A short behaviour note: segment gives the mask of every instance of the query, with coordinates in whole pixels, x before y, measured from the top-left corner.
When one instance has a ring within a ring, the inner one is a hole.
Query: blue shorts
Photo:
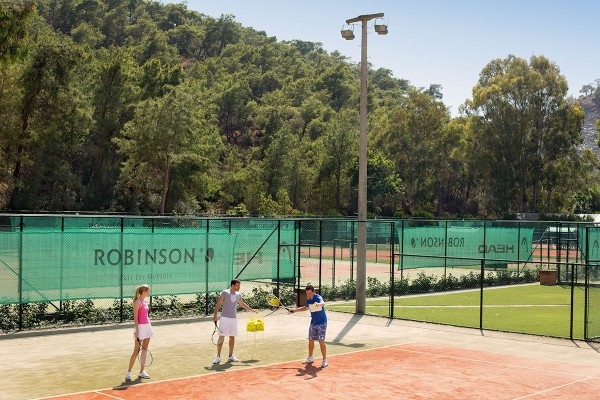
[[[308,338],[309,340],[313,340],[324,341],[325,339],[327,324],[317,325],[310,324],[308,334]]]

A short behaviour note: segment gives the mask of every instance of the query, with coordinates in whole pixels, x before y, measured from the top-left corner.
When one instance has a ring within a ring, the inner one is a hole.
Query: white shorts
[[[237,318],[230,318],[221,316],[221,318],[219,322],[219,328],[224,336],[232,336],[234,337],[238,335],[238,329]]]
[[[139,332],[136,336],[135,327],[133,334],[134,338],[138,338],[141,340],[153,337],[153,331],[150,323],[146,324],[138,324],[138,328]]]

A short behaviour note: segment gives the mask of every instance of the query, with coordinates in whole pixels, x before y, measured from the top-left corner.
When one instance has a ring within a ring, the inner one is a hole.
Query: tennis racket
[[[140,346],[138,352],[138,359],[140,363],[143,367],[147,367],[151,365],[153,362],[153,358],[152,354],[147,348],[143,346],[141,339],[137,339],[139,343]]]
[[[282,304],[280,300],[274,295],[272,294],[268,294],[266,300],[269,305],[274,308],[284,308],[286,311],[291,312],[290,308]]]
[[[214,345],[217,345],[222,344],[224,339],[220,339],[223,337],[222,331],[218,328],[217,322],[215,320],[214,325],[215,325],[214,330],[212,334],[211,340]]]

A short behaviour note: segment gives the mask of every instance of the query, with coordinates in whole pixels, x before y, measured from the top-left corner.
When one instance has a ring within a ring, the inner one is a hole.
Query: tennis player
[[[134,333],[134,349],[129,362],[129,367],[126,373],[125,380],[128,381],[132,380],[131,371],[135,363],[138,354],[140,350],[140,341],[143,346],[142,355],[142,361],[138,377],[144,379],[151,378],[144,369],[145,356],[150,343],[150,339],[153,335],[153,331],[151,325],[148,315],[149,310],[148,303],[150,289],[148,284],[143,284],[136,289],[133,299]]]
[[[248,306],[242,299],[241,293],[239,292],[241,284],[239,280],[233,278],[230,288],[222,291],[217,301],[214,312],[213,321],[217,323],[217,314],[222,304],[221,317],[219,327],[221,332],[217,346],[217,355],[212,364],[220,364],[221,360],[221,352],[223,345],[225,336],[229,336],[229,352],[228,361],[233,362],[239,361],[234,354],[235,338],[238,334],[237,313],[237,306],[239,305],[248,311],[253,312],[259,312]]]
[[[313,285],[307,285],[305,289],[306,295],[306,305],[298,308],[290,309],[292,313],[300,311],[310,310],[311,314],[311,321],[308,334],[308,358],[302,363],[306,364],[310,364],[314,362],[313,352],[314,350],[314,342],[316,339],[319,343],[322,359],[321,368],[328,367],[328,363],[326,353],[326,345],[325,340],[327,325],[327,318],[324,307],[325,303],[323,299],[320,295],[315,293]]]

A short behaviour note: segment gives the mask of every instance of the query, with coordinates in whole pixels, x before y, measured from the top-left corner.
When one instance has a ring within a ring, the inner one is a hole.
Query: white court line
[[[120,400],[124,400],[124,398],[122,398],[110,395],[106,393],[101,392],[101,390],[115,390],[114,388],[106,389],[89,390],[87,391],[75,392],[66,394],[62,394],[31,399],[34,400],[55,399],[55,398],[69,396],[73,396],[85,394],[94,393],[114,399]],[[118,387],[120,386],[115,386]]]
[[[586,379],[594,378],[597,376],[591,376],[583,374],[579,374],[567,372],[555,371],[531,367],[521,366],[513,364],[501,363],[489,361],[475,359],[464,357],[447,355],[421,351],[415,350],[397,348],[393,348],[392,350],[409,352],[419,354],[449,358],[454,359],[470,361],[474,362],[487,364],[515,368],[519,368],[528,370],[566,375],[582,377]]]
[[[523,399],[541,394],[555,390],[564,387],[582,382],[591,379],[593,379],[593,377],[587,377],[582,379],[572,382],[558,386],[547,389],[529,394],[524,396],[513,399],[514,400],[518,400]]]
[[[120,400],[125,400],[122,398],[114,396],[104,393],[103,393],[99,391],[94,391],[91,393],[96,393],[110,398]]]
[[[479,309],[481,305],[394,305],[394,308],[402,309],[411,308],[423,309],[428,308],[475,308]],[[570,304],[514,304],[512,305],[484,305],[483,308],[516,308],[539,307],[570,307]],[[382,305],[368,305],[367,308],[389,308],[389,305],[384,304]],[[349,303],[347,304],[335,304],[334,307],[354,307],[355,303]],[[334,309],[331,311],[335,311],[335,308]]]

